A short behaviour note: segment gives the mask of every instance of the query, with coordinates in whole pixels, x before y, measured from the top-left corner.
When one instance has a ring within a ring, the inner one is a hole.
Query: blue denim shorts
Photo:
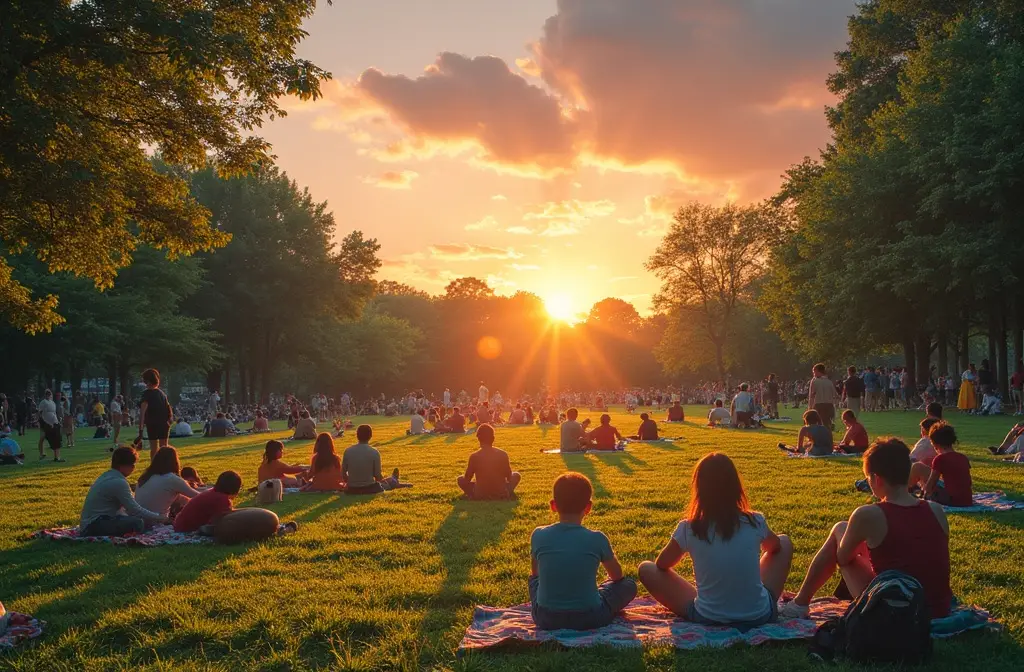
[[[698,624],[712,626],[728,626],[739,630],[743,632],[778,620],[778,598],[771,593],[773,592],[765,588],[770,598],[771,607],[768,613],[763,617],[755,620],[749,621],[729,623],[723,623],[709,619],[700,614],[696,606],[696,602],[691,602],[687,611],[686,620]]]

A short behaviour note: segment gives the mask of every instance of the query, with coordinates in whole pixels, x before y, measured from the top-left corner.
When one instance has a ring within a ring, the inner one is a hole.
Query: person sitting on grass
[[[528,424],[527,416],[526,412],[523,408],[522,404],[517,402],[515,408],[510,414],[508,424],[513,425],[523,425]]]
[[[540,424],[555,425],[559,425],[559,414],[554,405],[550,404],[543,407],[539,415],[538,422]]]
[[[305,478],[306,482],[303,487],[303,491],[343,491],[346,487],[346,480],[343,473],[341,461],[336,453],[333,437],[328,433],[324,432],[317,436],[313,448],[313,453],[308,471]]]
[[[633,579],[625,577],[606,535],[583,526],[584,517],[591,511],[593,490],[591,482],[583,474],[568,472],[555,479],[550,507],[558,516],[558,523],[534,529],[530,539],[532,568],[529,585],[532,618],[540,630],[591,630],[609,625],[637,594],[637,585]],[[598,565],[604,566],[609,580],[597,586]]]
[[[342,477],[346,483],[345,494],[354,495],[375,494],[402,487],[412,487],[408,484],[399,483],[399,469],[395,468],[390,477],[386,479],[382,476],[381,457],[379,451],[368,443],[372,437],[372,428],[365,424],[359,426],[356,431],[358,443],[346,448],[343,454],[341,467]]]
[[[814,457],[832,454],[834,445],[832,432],[822,424],[820,416],[816,410],[811,409],[804,412],[803,417],[804,426],[799,430],[796,448],[781,443],[777,445],[781,449],[796,454],[806,454]]]
[[[843,438],[835,448],[836,452],[851,454],[861,454],[869,447],[870,443],[867,432],[862,423],[859,422],[855,414],[852,410],[845,410],[842,414],[841,418],[846,428],[846,431]]]
[[[755,424],[753,421],[755,406],[754,396],[749,393],[749,386],[746,382],[740,385],[738,393],[734,396],[731,402],[730,412],[733,419],[733,426],[739,428],[752,428]]]
[[[979,414],[985,416],[1002,414],[1002,401],[997,395],[994,390],[989,389],[985,392],[979,412]]]
[[[644,441],[657,441],[659,436],[657,423],[652,419],[648,413],[645,412],[640,414],[641,422],[637,434],[630,438],[637,440]]]
[[[780,619],[808,619],[810,601],[838,570],[848,592],[854,599],[861,594],[876,575],[886,570],[899,570],[918,580],[923,587],[932,618],[949,616],[952,602],[950,583],[949,528],[945,513],[939,504],[920,500],[908,492],[911,467],[909,448],[898,438],[877,439],[864,455],[863,468],[872,493],[881,501],[857,508],[846,522],[837,523],[811,562],[798,594],[780,610]]]
[[[409,435],[421,435],[427,433],[426,424],[426,410],[421,408],[413,414],[410,420],[410,428],[407,433]]]
[[[708,415],[708,426],[712,427],[721,426],[728,426],[731,422],[731,415],[728,409],[724,408],[722,399],[716,399],[712,408]]]
[[[269,432],[270,430],[269,423],[262,410],[257,409],[255,413],[255,418],[253,422],[252,433],[258,433]]]
[[[999,446],[991,446],[987,449],[994,455],[998,455],[1017,454],[1023,452],[1024,442],[1021,438],[1024,433],[1024,422],[1015,425],[1011,428],[1002,442]]]
[[[227,418],[223,412],[218,412],[208,425],[208,431],[203,435],[212,438],[223,438],[228,436],[237,434],[238,432],[233,423]]]
[[[284,445],[280,440],[269,440],[266,445],[263,459],[258,469],[258,479],[260,483],[270,479],[280,479],[283,487],[287,488],[301,487],[306,483],[303,477],[309,469],[303,465],[291,465],[282,461]]]
[[[515,489],[521,481],[521,475],[517,472],[512,471],[508,455],[505,451],[494,447],[495,435],[494,428],[487,423],[478,427],[475,433],[481,447],[470,455],[465,474],[457,478],[457,484],[468,499],[483,500],[500,500],[513,498]]]
[[[928,437],[937,454],[934,458],[930,468],[921,462],[913,463],[909,484],[910,488],[920,487],[924,498],[946,506],[959,507],[970,507],[973,503],[973,486],[969,459],[962,453],[956,451],[954,447],[958,437],[953,426],[940,420],[929,429]],[[944,481],[941,486],[938,482],[940,477]]]
[[[219,475],[214,487],[192,498],[176,516],[174,522],[174,528],[176,532],[183,533],[200,532],[211,537],[214,531],[206,526],[214,526],[225,515],[234,510],[233,501],[240,491],[242,486],[242,477],[235,471],[225,471]]]
[[[941,420],[933,417],[927,417],[920,422],[920,437],[911,452],[911,461],[917,463],[921,463],[930,469],[937,453],[929,438],[930,429]]]
[[[929,402],[926,407],[926,413],[927,417],[932,417],[940,420],[943,419],[943,405],[939,402]]]
[[[135,468],[138,458],[136,451],[129,447],[119,447],[112,452],[111,468],[98,477],[87,493],[80,517],[79,536],[105,536],[118,537],[141,533],[154,524],[168,522],[167,517],[143,507],[136,501],[127,480]]]
[[[601,414],[598,427],[586,433],[583,439],[582,447],[585,449],[591,449],[607,451],[612,451],[616,449],[617,442],[623,440],[624,438],[615,427],[610,424],[611,418],[609,414]]]
[[[191,424],[185,421],[183,417],[179,417],[174,425],[170,428],[169,438],[184,438],[193,436],[194,434]]]
[[[441,422],[435,431],[443,433],[450,433],[465,434],[466,417],[461,412],[460,407],[454,407],[450,416]]]
[[[739,475],[732,460],[726,454],[710,453],[700,460],[693,471],[690,504],[686,519],[680,522],[655,562],[646,561],[640,564],[638,571],[640,581],[657,601],[679,616],[694,623],[751,628],[778,620],[777,604],[789,573],[793,555],[793,544],[786,535],[777,535],[771,530],[762,514],[751,510]],[[685,580],[673,569],[687,553],[691,556],[694,572],[694,585]]]
[[[295,425],[293,437],[290,437],[294,440],[308,440],[317,438],[317,433],[316,422],[310,416],[308,410],[302,409],[300,413],[299,418]]]
[[[685,412],[679,401],[677,400],[667,409],[667,422],[685,422]]]
[[[181,477],[194,489],[207,488],[207,487],[195,468],[190,466],[181,467]]]
[[[135,497],[140,506],[172,519],[190,499],[201,493],[180,476],[181,470],[178,454],[174,447],[169,446],[160,449],[139,479],[136,486]]]
[[[585,432],[583,425],[577,421],[579,411],[575,408],[571,408],[566,411],[566,420],[560,425],[560,451],[563,453],[582,451],[583,447]]]

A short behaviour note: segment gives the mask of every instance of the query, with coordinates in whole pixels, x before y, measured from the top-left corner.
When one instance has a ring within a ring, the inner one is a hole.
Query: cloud
[[[468,224],[463,228],[467,231],[476,231],[496,228],[499,224],[495,217],[488,215],[476,222]]]
[[[616,208],[615,203],[609,200],[587,201],[581,201],[574,199],[546,202],[529,207],[524,215],[523,220],[556,219],[568,219],[577,220],[608,216],[614,212]]]
[[[378,157],[466,156],[471,162],[515,174],[546,177],[570,173],[583,165],[653,174],[671,174],[684,181],[697,178],[717,184],[730,183],[747,199],[764,195],[776,187],[781,170],[823,146],[829,138],[822,107],[832,100],[823,83],[834,66],[833,53],[845,45],[847,17],[856,10],[855,0],[777,0],[771,3],[746,0],[558,0],[556,13],[545,22],[528,58],[516,60],[517,72],[497,57],[443,53],[417,78],[367,69],[344,94],[348,102],[357,97],[359,104],[338,106],[348,118],[382,116],[402,137],[369,154]],[[527,77],[540,76],[546,88],[531,84]]]
[[[513,264],[508,264],[508,268],[518,271],[531,271],[540,270],[540,266],[532,264],[525,264],[511,263]]]
[[[431,256],[435,259],[446,261],[472,261],[488,259],[521,259],[523,255],[510,248],[501,248],[483,245],[476,245],[460,243],[452,243],[431,245],[428,250]]]
[[[506,201],[507,199],[506,195],[500,194],[496,194],[491,197],[491,200],[496,201]]]
[[[379,175],[375,176],[370,176],[363,178],[363,182],[367,184],[379,187],[393,189],[410,189],[413,181],[418,177],[418,173],[408,170],[400,171],[386,171]]]
[[[536,232],[532,228],[524,226],[513,226],[506,229],[505,228],[505,232],[514,235],[532,235]]]

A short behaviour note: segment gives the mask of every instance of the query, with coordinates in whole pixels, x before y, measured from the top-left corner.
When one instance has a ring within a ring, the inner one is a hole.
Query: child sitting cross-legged
[[[756,627],[777,620],[778,610],[777,604],[790,569],[794,547],[787,535],[777,535],[769,527],[762,514],[750,510],[740,477],[731,459],[725,454],[711,453],[700,460],[694,470],[691,489],[691,500],[687,518],[681,521],[655,562],[642,562],[638,571],[640,581],[658,602],[688,621],[709,625],[731,625],[740,629]],[[688,552],[693,562],[695,585],[685,580],[673,569]]]
[[[909,486],[912,491],[916,485],[920,487],[925,498],[943,505],[957,507],[967,507],[973,505],[973,486],[969,458],[955,450],[954,445],[957,441],[957,436],[953,426],[943,421],[938,421],[932,425],[928,432],[928,438],[937,454],[932,460],[930,469],[924,462],[916,462],[912,465]],[[941,477],[943,484],[937,483]]]
[[[621,565],[613,553],[608,538],[601,532],[587,529],[581,522],[591,509],[593,488],[590,481],[582,474],[570,472],[558,477],[554,484],[551,508],[559,517],[560,522],[533,530],[531,538],[532,571],[529,586],[532,616],[537,627],[542,630],[570,629],[575,630],[595,629],[611,624],[615,617],[636,596],[637,588],[635,580],[623,576]],[[596,582],[599,564],[604,566],[609,580],[599,586]]]

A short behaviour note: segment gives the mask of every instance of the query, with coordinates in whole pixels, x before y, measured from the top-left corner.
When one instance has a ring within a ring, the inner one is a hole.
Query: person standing
[[[824,363],[816,363],[813,368],[811,380],[808,387],[808,408],[817,411],[822,424],[827,427],[834,432],[835,408],[837,397],[835,385],[827,376]]]
[[[860,414],[862,406],[862,400],[865,390],[865,383],[857,374],[857,368],[851,365],[848,369],[848,375],[843,384],[843,398],[846,403],[848,409],[856,415]]]
[[[779,419],[779,397],[780,387],[776,379],[776,374],[773,373],[768,376],[765,393],[765,397],[767,408],[769,415],[772,419]]]
[[[155,369],[147,369],[142,374],[142,379],[148,388],[142,393],[140,404],[139,423],[139,441],[141,442],[144,428],[146,430],[150,444],[151,460],[160,448],[168,446],[169,432],[172,420],[171,406],[164,392],[159,388],[160,382],[159,372]]]
[[[485,402],[489,400],[489,390],[484,384],[482,380],[478,389],[478,402],[481,403]]]
[[[51,390],[47,389],[38,405],[40,432],[40,436],[38,445],[40,462],[45,458],[43,446],[44,437],[54,454],[53,462],[61,463],[67,461],[60,458],[61,440],[61,425],[58,418],[56,405],[53,400]]]
[[[112,399],[109,405],[109,409],[113,431],[113,444],[115,448],[118,446],[119,436],[123,422],[123,397],[119,394]]]
[[[451,394],[450,389],[446,387],[443,394],[443,403],[445,408],[447,409],[451,407]]]

